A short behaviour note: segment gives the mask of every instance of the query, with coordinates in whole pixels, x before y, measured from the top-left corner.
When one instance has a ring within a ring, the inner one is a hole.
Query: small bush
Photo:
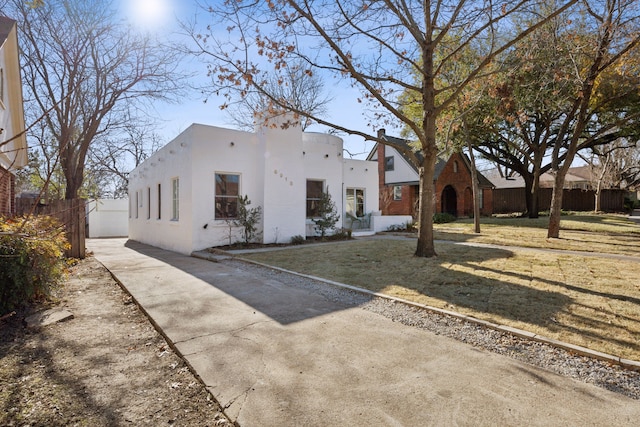
[[[439,224],[453,222],[456,220],[456,217],[448,213],[435,213],[433,216],[433,223],[435,224]]]
[[[332,200],[332,198],[327,187],[327,191],[322,193],[320,200],[318,202],[318,212],[319,218],[313,220],[316,230],[320,232],[321,238],[324,239],[328,231],[334,230],[336,224],[339,220],[340,216],[337,212],[335,204]]]
[[[240,227],[243,240],[243,244],[247,245],[258,237],[258,229],[257,227],[262,214],[262,210],[261,206],[253,208],[248,208],[251,202],[247,195],[242,196],[238,196],[238,217],[233,221],[233,225]]]
[[[304,244],[306,240],[304,236],[298,235],[291,237],[291,244],[293,245],[297,245]]]
[[[43,216],[27,218],[25,225],[21,228],[24,218],[8,219],[0,219],[0,315],[7,313],[21,305],[42,298],[48,297],[54,287],[60,283],[65,271],[64,249],[69,247],[61,225],[55,218]]]
[[[331,235],[325,237],[325,239],[332,241],[335,241],[348,240],[352,238],[352,230],[339,229],[341,230],[337,231]]]

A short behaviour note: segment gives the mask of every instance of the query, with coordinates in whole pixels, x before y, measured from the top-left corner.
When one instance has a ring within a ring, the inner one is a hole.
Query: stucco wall
[[[344,190],[345,186],[366,188],[366,212],[378,209],[376,162],[346,161],[342,158],[342,139],[326,134],[302,133],[299,128],[282,129],[278,128],[260,129],[256,132],[245,132],[194,124],[130,173],[130,193],[129,238],[181,253],[234,243],[240,239],[239,229],[227,221],[215,218],[215,174],[220,173],[239,175],[239,194],[248,196],[251,201],[249,208],[262,206],[262,217],[258,229],[263,243],[288,242],[292,236],[313,234],[313,222],[306,218],[306,184],[308,179],[321,180],[331,193],[342,221],[336,226],[342,227]],[[180,216],[178,220],[171,220],[171,180],[174,176],[180,178]],[[160,215],[158,215],[158,183],[161,191]]]
[[[239,174],[239,194],[248,196],[251,202],[248,208],[263,206],[264,201],[261,178],[264,173],[261,144],[255,134],[246,132],[202,125],[194,125],[190,128],[193,133],[192,160],[191,173],[193,177],[190,195],[192,202],[193,215],[191,250],[196,250],[233,243],[240,240],[239,229],[228,222],[215,217],[215,174]],[[260,231],[263,224],[259,224]]]
[[[191,166],[191,144],[193,140],[194,126],[191,126],[176,138],[151,156],[144,162],[130,173],[129,188],[130,211],[129,222],[129,237],[134,240],[182,253],[191,253],[192,229],[193,222],[191,217],[192,199],[190,188],[192,181]],[[179,178],[180,188],[179,219],[171,220],[172,208],[171,182],[172,178]],[[160,215],[158,215],[158,184],[160,184]],[[147,215],[149,205],[151,210],[149,219]],[[138,203],[136,208],[136,199]]]
[[[128,235],[128,213],[129,201],[126,199],[99,199],[88,201],[87,206],[88,217],[87,221],[89,238],[112,237],[123,237]]]
[[[304,235],[305,231],[305,211],[306,183],[303,163],[304,153],[302,130],[298,127],[294,127],[284,130],[279,128],[261,129],[257,135],[261,143],[263,162],[262,189],[264,195],[263,208],[263,243],[276,243],[289,242],[293,236]]]
[[[303,160],[305,179],[305,185],[307,180],[320,180],[324,182],[324,190],[329,192],[340,216],[340,221],[336,224],[336,228],[340,229],[343,225],[343,196],[344,192],[343,185],[343,157],[342,159],[343,146],[342,139],[332,135],[316,133],[305,133],[303,136],[303,145],[304,149]],[[315,235],[315,225],[311,219],[306,219],[306,236]],[[306,201],[303,201],[305,208],[305,217],[306,215]],[[305,200],[306,200],[306,187],[305,189]]]
[[[343,165],[344,175],[344,188],[355,188],[365,190],[365,202],[364,213],[370,213],[379,211],[379,199],[378,176],[377,170],[378,164],[374,161],[367,161],[348,159],[344,159]],[[343,218],[345,212],[343,209]]]

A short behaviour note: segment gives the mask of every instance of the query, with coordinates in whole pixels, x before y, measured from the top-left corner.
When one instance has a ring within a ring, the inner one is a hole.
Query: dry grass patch
[[[381,240],[368,240],[243,255],[250,259],[298,272],[314,275],[420,303],[456,311],[489,321],[511,326],[633,360],[640,360],[640,263],[604,258],[554,254],[536,251],[488,249],[442,243],[436,245],[439,257],[428,259],[414,257],[415,241]]]
[[[523,218],[481,218],[481,234],[473,234],[473,221],[469,219],[460,219],[452,223],[434,225],[435,234],[436,238],[441,240],[464,241],[512,246],[597,252],[628,255],[640,257],[640,225],[621,215],[571,214],[562,217],[560,239],[547,239],[548,216],[535,219]]]

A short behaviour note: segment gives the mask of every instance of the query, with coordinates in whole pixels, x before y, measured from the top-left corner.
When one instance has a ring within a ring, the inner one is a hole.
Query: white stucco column
[[[284,130],[277,127],[273,128],[263,128],[258,131],[258,137],[263,148],[264,166],[263,243],[289,243],[292,237],[297,235],[305,236],[306,198],[306,182],[304,175],[302,132],[300,127],[290,127]]]

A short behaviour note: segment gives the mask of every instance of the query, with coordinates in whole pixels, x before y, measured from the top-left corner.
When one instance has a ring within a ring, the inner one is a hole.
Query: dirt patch
[[[0,426],[41,426],[62,425],[95,426],[168,425],[181,426],[229,426],[233,425],[222,413],[218,404],[137,307],[112,278],[106,269],[92,257],[88,257],[73,268],[66,283],[56,294],[56,305],[73,312],[74,319],[41,328],[29,329],[24,326],[24,318],[33,313],[34,309],[24,310],[0,322]]]

